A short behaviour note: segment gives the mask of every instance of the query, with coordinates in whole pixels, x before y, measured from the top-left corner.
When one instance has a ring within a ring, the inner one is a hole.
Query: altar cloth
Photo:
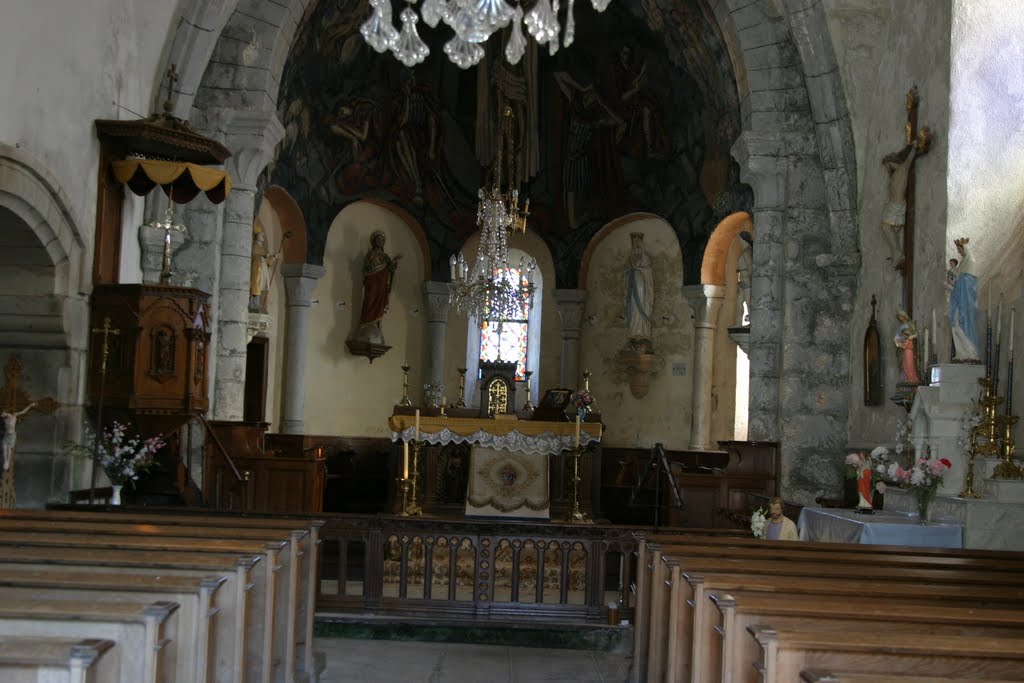
[[[872,514],[859,514],[851,510],[804,507],[801,512],[798,524],[801,540],[830,542],[949,548],[963,548],[963,525],[950,521],[935,521],[919,525],[916,513],[876,511]]]
[[[511,516],[535,519],[546,519],[550,518],[549,469],[547,454],[524,453],[474,446],[471,451],[465,512],[466,516]]]

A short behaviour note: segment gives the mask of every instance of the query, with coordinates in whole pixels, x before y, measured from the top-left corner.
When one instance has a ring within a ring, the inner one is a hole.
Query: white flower
[[[889,451],[885,446],[879,446],[871,451],[871,455],[872,459],[888,459]]]
[[[766,529],[768,523],[765,516],[765,512],[763,508],[759,508],[752,513],[751,518],[751,530],[754,537],[760,539],[765,537]]]

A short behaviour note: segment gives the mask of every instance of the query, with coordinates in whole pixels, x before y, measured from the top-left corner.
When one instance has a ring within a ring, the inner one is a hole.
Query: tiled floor
[[[630,666],[629,653],[591,651],[409,641],[392,641],[337,638],[317,638],[314,649],[326,655],[326,667],[320,683],[518,683],[551,682],[621,683],[627,680]]]

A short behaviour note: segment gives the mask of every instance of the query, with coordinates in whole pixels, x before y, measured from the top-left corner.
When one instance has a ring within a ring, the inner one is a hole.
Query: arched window
[[[535,402],[538,398],[540,329],[543,279],[539,269],[534,269],[533,276],[535,289],[531,306],[524,316],[501,319],[471,319],[468,327],[466,359],[467,374],[465,402],[468,406],[479,407],[479,367],[481,361],[494,361],[500,359],[506,361],[517,361],[516,381],[525,382],[525,371],[531,371],[530,384],[532,398]],[[519,249],[509,248],[509,263],[516,264],[523,258],[529,262],[533,257]],[[517,390],[517,410],[525,401],[525,390]],[[518,278],[518,269],[513,269],[513,276]]]

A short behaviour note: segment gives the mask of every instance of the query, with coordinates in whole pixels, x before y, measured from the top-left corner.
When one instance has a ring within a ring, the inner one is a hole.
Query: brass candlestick
[[[1024,479],[1024,469],[1014,461],[1015,454],[1014,427],[1018,420],[1019,416],[1007,415],[999,419],[1003,429],[1002,460],[993,471],[993,476],[1002,479]]]
[[[410,480],[402,477],[395,478],[401,494],[401,507],[400,516],[409,516],[408,498],[410,489]]]
[[[415,440],[412,442],[413,450],[413,454],[412,465],[409,480],[410,493],[409,498],[408,505],[405,509],[405,516],[422,516],[422,509],[417,500],[417,493],[419,474],[419,458],[422,441]]]
[[[994,395],[993,380],[988,371],[985,377],[978,380],[984,391],[980,403],[982,407],[982,417],[978,424],[971,429],[970,436],[970,447],[968,451],[968,459],[964,490],[960,493],[960,497],[967,498],[980,498],[981,496],[974,488],[974,461],[977,456],[998,456],[1000,452],[997,433],[997,426],[996,407],[1003,402],[1003,398]]]
[[[398,405],[408,407],[412,405],[411,400],[408,395],[409,381],[408,374],[411,367],[408,363],[401,365],[403,372],[403,395]]]
[[[523,411],[533,411],[534,407],[531,401],[531,388],[530,381],[533,371],[529,370],[525,370],[524,373],[525,378],[526,400],[522,408]]]
[[[464,400],[467,368],[458,368],[459,378],[459,397],[457,402],[455,405],[456,408],[465,408],[466,404]]]
[[[591,521],[588,515],[581,510],[579,501],[580,493],[580,486],[582,479],[580,476],[580,462],[583,449],[583,445],[577,445],[573,450],[572,456],[573,460],[572,494],[570,518],[569,519],[570,523],[590,523]]]

